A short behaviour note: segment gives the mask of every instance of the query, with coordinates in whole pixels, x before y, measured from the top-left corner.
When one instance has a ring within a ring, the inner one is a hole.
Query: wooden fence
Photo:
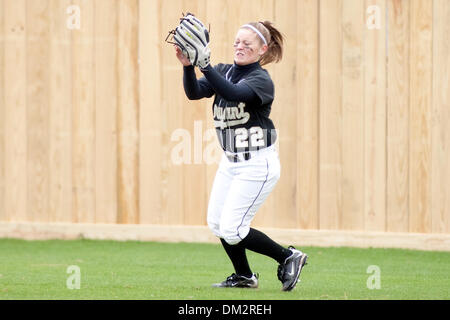
[[[176,25],[182,12],[192,12],[211,26],[212,63],[232,62],[233,40],[239,26],[249,21],[270,20],[285,34],[285,54],[281,63],[267,67],[274,81],[276,93],[272,116],[279,133],[279,147],[282,170],[279,184],[255,218],[255,226],[279,228],[441,233],[450,233],[450,0],[223,0],[0,0],[0,221],[113,223],[181,225],[205,225],[208,196],[218,164],[210,162],[219,151],[212,126],[211,99],[194,102],[185,97],[182,86],[182,69],[171,46],[164,42],[167,32]]]

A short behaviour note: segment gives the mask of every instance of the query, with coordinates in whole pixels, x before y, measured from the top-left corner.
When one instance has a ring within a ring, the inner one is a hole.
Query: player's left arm
[[[208,81],[210,85],[214,90],[214,91],[225,99],[229,101],[249,102],[254,101],[259,98],[258,97],[254,90],[243,82],[237,84],[233,84],[232,82],[225,79],[219,72],[209,65],[207,67],[201,70]]]

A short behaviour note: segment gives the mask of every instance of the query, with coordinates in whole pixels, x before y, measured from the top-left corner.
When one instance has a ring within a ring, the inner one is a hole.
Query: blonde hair
[[[249,25],[257,29],[264,37],[267,43],[268,49],[265,54],[261,57],[260,62],[261,65],[265,65],[274,62],[278,62],[282,59],[283,53],[283,44],[284,38],[280,31],[277,30],[270,21],[262,21],[258,22],[250,22],[246,24]],[[264,44],[264,40],[258,36],[258,38],[262,44]],[[241,28],[246,28],[253,29],[245,26],[245,25]]]

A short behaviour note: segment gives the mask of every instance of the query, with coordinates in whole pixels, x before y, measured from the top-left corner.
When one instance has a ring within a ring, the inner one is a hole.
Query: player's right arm
[[[191,100],[196,100],[201,99],[207,97],[211,97],[215,93],[209,84],[207,80],[203,78],[198,80],[195,72],[194,67],[187,58],[186,58],[178,47],[174,47],[176,48],[176,55],[178,59],[183,66],[183,84],[186,96]]]
[[[184,66],[183,69],[184,70],[183,77],[183,83],[185,92],[188,99],[192,100],[196,100],[201,99],[206,97],[208,98],[214,95],[214,91],[211,87],[208,81],[204,77],[198,80],[193,66]]]

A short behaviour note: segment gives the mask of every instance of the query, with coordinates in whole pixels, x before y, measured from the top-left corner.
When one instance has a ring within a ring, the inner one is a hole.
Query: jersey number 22
[[[263,129],[260,127],[252,127],[249,129],[243,128],[239,128],[235,129],[236,141],[236,145],[235,143],[236,148],[248,148],[249,146],[249,141],[250,143],[250,147],[263,147],[264,145],[264,138]]]

